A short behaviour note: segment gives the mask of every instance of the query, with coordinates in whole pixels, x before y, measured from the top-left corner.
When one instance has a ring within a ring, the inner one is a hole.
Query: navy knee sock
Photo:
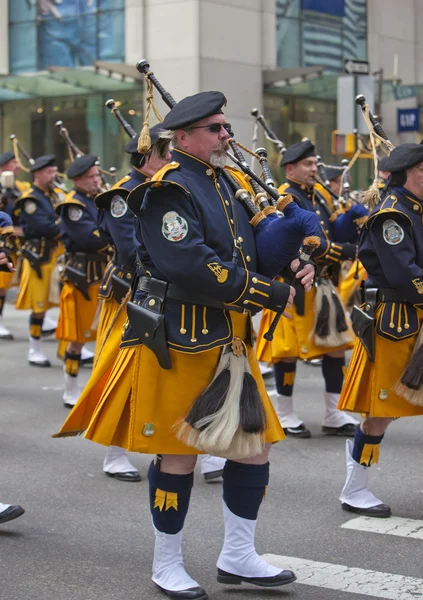
[[[4,296],[0,296],[0,316],[2,316],[4,305],[6,297]]]
[[[378,463],[379,457],[380,444],[384,436],[383,434],[379,436],[372,436],[364,434],[359,426],[358,426],[355,433],[354,444],[352,452],[352,457],[357,463],[368,467],[374,463]]]
[[[73,353],[66,351],[65,356],[65,372],[73,377],[77,377],[79,370],[80,366],[81,354]]]
[[[262,465],[245,464],[227,460],[223,472],[223,498],[227,506],[231,512],[240,517],[251,520],[256,520],[258,515],[259,508],[264,497],[266,487],[269,481],[269,463]]]
[[[325,388],[327,392],[337,394],[341,393],[345,372],[345,358],[335,358],[324,354],[322,362],[322,372],[325,382]]]
[[[40,317],[36,315],[38,314],[34,313],[30,315],[29,322],[29,328],[30,336],[35,339],[40,339],[42,326],[44,319],[44,315]]]
[[[161,532],[169,534],[175,534],[182,530],[188,509],[193,481],[193,473],[186,475],[180,475],[164,473],[160,471],[158,465],[151,462],[148,473],[150,501],[150,508],[155,528]]]
[[[278,394],[286,396],[292,396],[295,378],[296,370],[296,362],[284,363],[286,362],[277,362],[274,366],[274,371],[276,387]]]

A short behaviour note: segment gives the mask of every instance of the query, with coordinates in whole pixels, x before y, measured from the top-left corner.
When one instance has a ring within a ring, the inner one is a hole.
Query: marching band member
[[[41,339],[42,327],[46,311],[54,305],[49,297],[51,276],[57,259],[62,252],[62,248],[59,242],[61,235],[55,211],[57,197],[54,191],[54,183],[57,171],[55,155],[45,155],[37,158],[31,166],[30,171],[33,175],[34,183],[16,202],[17,209],[20,210],[20,222],[23,230],[25,241],[21,251],[23,261],[20,282],[20,289],[16,304],[16,309],[31,310],[30,322],[28,363],[33,366],[50,367],[50,362],[41,350]]]
[[[273,341],[267,341],[264,336],[273,318],[272,313],[268,310],[264,310],[258,334],[257,353],[259,361],[273,363],[277,393],[274,402],[277,413],[285,433],[300,438],[309,438],[312,434],[295,412],[293,402],[293,392],[297,359],[312,359],[323,356],[322,371],[325,382],[324,400],[326,409],[322,427],[323,432],[329,435],[353,436],[357,421],[349,415],[336,410],[342,386],[345,366],[345,350],[351,346],[352,332],[348,331],[343,309],[336,295],[336,291],[331,287],[322,300],[320,312],[325,308],[324,303],[328,298],[326,306],[327,314],[331,310],[333,314],[333,324],[329,315],[321,328],[327,327],[326,336],[316,328],[319,320],[315,307],[317,289],[306,295],[298,292],[291,312],[292,319],[280,319]],[[356,249],[353,243],[344,243],[334,239],[333,225],[331,221],[332,211],[322,194],[320,185],[315,183],[317,171],[317,160],[314,145],[308,139],[287,148],[280,165],[286,167],[287,182],[278,189],[294,196],[301,208],[312,211],[318,216],[321,225],[320,246],[314,253],[313,257],[323,273],[322,285],[326,286],[331,276],[336,283],[342,261],[355,258]],[[321,333],[317,341],[314,333]],[[335,324],[335,313],[338,317]],[[342,326],[337,325],[338,319]]]
[[[74,160],[67,170],[67,177],[73,181],[73,189],[55,209],[61,216],[60,226],[67,250],[67,261],[64,276],[64,283],[60,296],[60,312],[56,335],[57,339],[68,342],[64,366],[65,388],[63,398],[64,406],[73,407],[80,394],[78,379],[82,349],[85,343],[96,340],[96,331],[92,328],[97,306],[97,296],[110,250],[110,237],[97,226],[98,210],[94,203],[94,198],[98,193],[101,181],[96,156],[86,155]]]
[[[0,155],[0,174],[4,173],[11,175],[10,187],[5,188],[5,182],[1,182],[0,210],[6,212],[12,219],[16,235],[11,240],[12,262],[17,265],[17,252],[19,248],[18,236],[22,237],[23,233],[19,225],[19,210],[16,208],[15,203],[20,194],[30,188],[30,182],[20,181],[16,179],[20,170],[19,164],[12,152],[6,152]],[[7,290],[11,286],[14,276],[12,272],[4,271],[0,273],[0,339],[13,339],[13,336],[3,323],[3,310],[6,299]]]
[[[379,460],[379,448],[389,423],[396,418],[423,414],[423,403],[421,390],[423,367],[421,363],[422,348],[423,240],[423,145],[410,143],[398,146],[385,161],[385,170],[391,172],[390,191],[373,209],[360,237],[358,256],[368,274],[365,284],[363,302],[360,309],[353,312],[353,324],[358,336],[339,403],[339,409],[365,414],[365,418],[356,431],[354,442],[348,440],[346,445],[347,463],[347,477],[340,499],[344,510],[372,517],[390,517],[391,509],[375,496],[368,488],[368,468]]]
[[[218,582],[238,584],[243,581],[266,587],[290,583],[296,579],[291,571],[274,568],[259,557],[254,548],[254,534],[258,512],[269,477],[268,455],[271,443],[279,441],[284,435],[268,398],[252,346],[250,313],[267,306],[281,312],[292,303],[294,291],[289,285],[273,281],[257,273],[257,257],[253,230],[243,207],[233,196],[221,175],[230,128],[221,110],[227,99],[219,92],[202,92],[179,102],[168,114],[163,123],[175,148],[171,161],[147,183],[137,187],[128,197],[128,204],[137,215],[136,228],[141,277],[132,303],[128,304],[129,321],[125,327],[121,349],[100,401],[85,434],[86,438],[105,445],[116,444],[134,451],[157,454],[149,469],[150,503],[156,541],[153,563],[153,581],[169,598],[206,599],[208,594],[185,571],[181,549],[182,531],[188,509],[197,454],[214,447],[217,455],[229,456],[223,471],[225,541],[218,562]],[[206,408],[209,399],[215,407],[217,387],[223,394],[222,414],[232,414],[216,444],[209,426],[200,432],[184,421],[202,397]],[[310,287],[314,271],[308,264],[297,274],[306,288]],[[242,410],[242,426],[239,405],[240,398],[250,406],[249,416]],[[233,385],[226,388],[228,367]],[[192,435],[198,441],[188,444],[186,436]],[[241,393],[242,378],[248,382]]]

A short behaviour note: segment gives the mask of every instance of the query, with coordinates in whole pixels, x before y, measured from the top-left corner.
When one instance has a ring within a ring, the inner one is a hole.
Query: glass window
[[[9,0],[10,38],[10,73],[18,73],[44,70],[50,66],[73,67],[90,66],[97,60],[104,60],[114,62],[124,62],[124,0]]]
[[[337,73],[343,71],[343,62],[345,58],[367,60],[367,0],[310,0],[276,0],[277,54],[277,63],[279,67],[324,66],[329,73]]]

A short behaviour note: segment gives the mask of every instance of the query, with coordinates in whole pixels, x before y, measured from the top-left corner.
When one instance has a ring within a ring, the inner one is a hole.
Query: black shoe
[[[105,472],[106,475],[117,480],[127,482],[140,482],[142,479],[140,473],[137,471],[130,471],[132,472],[113,473]]]
[[[334,427],[322,426],[322,432],[327,435],[333,436],[354,437],[356,432],[357,425],[350,423],[339,427]]]
[[[89,365],[93,365],[94,363],[94,356],[84,359],[81,359],[80,361],[80,365],[82,366]]]
[[[14,336],[10,333],[2,335],[0,335],[0,340],[14,340]]]
[[[389,518],[392,514],[391,509],[387,504],[382,504],[367,508],[360,508],[352,506],[346,503],[341,503],[342,509],[346,511],[355,513],[364,516],[378,518]]]
[[[302,439],[309,438],[311,437],[311,432],[306,428],[305,424],[302,424],[296,427],[291,427],[283,428],[285,435],[294,437]]]
[[[50,361],[46,359],[46,360],[39,362],[30,361],[30,359],[28,362],[30,366],[38,367],[42,368],[51,367],[51,365]]]
[[[167,590],[156,584],[157,588],[170,598],[178,599],[183,600],[208,600],[208,596],[204,589],[198,586],[198,587],[191,588],[184,590],[179,591],[175,591]]]
[[[231,574],[218,568],[217,581],[220,583],[231,585],[239,585],[243,582],[262,587],[275,587],[293,583],[296,579],[295,574],[289,570],[284,570],[275,576],[265,577],[247,577]]]
[[[223,469],[218,470],[213,471],[205,473],[204,474],[204,478],[206,482],[216,479],[221,478],[223,474]]]
[[[2,524],[17,518],[22,515],[25,511],[21,506],[17,505],[12,505],[7,508],[7,509],[0,513],[0,524]]]
[[[56,328],[52,329],[48,329],[44,330],[41,331],[41,337],[44,338],[49,337],[55,334],[56,330]]]

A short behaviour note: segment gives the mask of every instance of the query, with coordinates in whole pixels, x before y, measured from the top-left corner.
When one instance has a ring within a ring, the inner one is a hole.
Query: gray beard
[[[227,160],[226,154],[221,152],[222,151],[216,151],[211,153],[209,161],[212,166],[217,168],[221,168],[223,169],[226,164],[226,160]]]

